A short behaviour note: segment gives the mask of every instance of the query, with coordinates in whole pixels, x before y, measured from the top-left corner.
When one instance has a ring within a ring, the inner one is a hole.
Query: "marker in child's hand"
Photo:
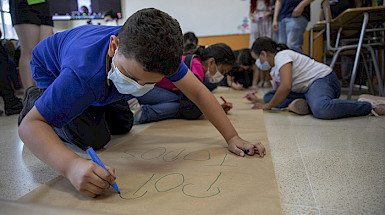
[[[220,97],[225,103],[229,103],[221,96]]]
[[[111,175],[110,173],[101,161],[95,152],[92,147],[89,147],[86,151],[90,156],[92,160],[103,168]],[[120,191],[116,183],[115,181],[115,183],[111,185],[120,195]]]
[[[245,150],[245,154],[248,154],[250,151],[249,150]]]
[[[223,107],[226,113],[227,115],[227,113],[232,107],[232,105],[225,100],[221,95],[220,98],[224,101],[225,105],[227,105],[228,110],[227,108],[227,110]]]
[[[253,95],[257,93],[259,91],[256,91],[245,95],[243,98],[247,98],[249,95],[249,94]]]

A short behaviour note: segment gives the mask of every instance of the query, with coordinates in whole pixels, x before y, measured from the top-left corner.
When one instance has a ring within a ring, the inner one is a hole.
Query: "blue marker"
[[[92,147],[90,147],[86,150],[89,155],[93,161],[102,167],[111,175],[104,165],[99,158],[95,152]],[[116,182],[112,185],[111,185],[120,195],[120,191],[116,183]]]
[[[247,150],[246,149],[245,154],[247,154],[251,151]]]

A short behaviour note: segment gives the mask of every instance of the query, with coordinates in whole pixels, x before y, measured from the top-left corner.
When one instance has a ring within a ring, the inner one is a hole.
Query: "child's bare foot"
[[[287,108],[284,108],[284,110],[287,110],[295,113],[299,115],[305,115],[310,114],[310,110],[307,101],[304,99],[295,99],[295,100],[291,102]]]
[[[385,115],[385,104],[373,104],[372,106],[373,110],[372,113],[377,116],[381,116]]]
[[[385,97],[376,96],[365,94],[363,94],[359,96],[358,101],[365,101],[371,103],[372,107],[372,114],[376,116],[378,116],[385,115]]]

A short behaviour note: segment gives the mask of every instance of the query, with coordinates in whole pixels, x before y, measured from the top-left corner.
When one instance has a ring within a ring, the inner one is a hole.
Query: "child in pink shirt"
[[[202,114],[197,106],[193,103],[183,94],[179,90],[175,85],[166,79],[164,77],[160,82],[156,84],[154,88],[144,95],[135,99],[129,100],[130,109],[134,111],[135,116],[134,121],[137,123],[145,123],[174,118],[197,119]],[[194,56],[190,62],[185,62],[186,56],[183,56],[182,59],[190,69],[189,72],[192,72],[202,83],[202,87],[205,87],[204,82],[213,83],[218,83],[224,78],[224,74],[229,72],[232,68],[235,61],[235,57],[231,48],[225,44],[219,43],[204,48],[202,46],[194,52]],[[228,111],[227,105],[222,105],[223,108]]]

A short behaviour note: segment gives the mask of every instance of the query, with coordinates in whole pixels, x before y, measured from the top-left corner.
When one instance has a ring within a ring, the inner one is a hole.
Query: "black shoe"
[[[23,108],[20,114],[19,113],[18,124],[19,126],[22,120],[28,113],[33,107],[36,100],[40,97],[43,92],[39,88],[35,86],[31,86],[25,90],[22,102]]]
[[[14,97],[10,102],[9,100],[10,105],[6,105],[5,108],[5,113],[7,116],[11,115],[18,114],[20,113],[23,107],[23,105],[21,101],[22,100],[16,97]]]

